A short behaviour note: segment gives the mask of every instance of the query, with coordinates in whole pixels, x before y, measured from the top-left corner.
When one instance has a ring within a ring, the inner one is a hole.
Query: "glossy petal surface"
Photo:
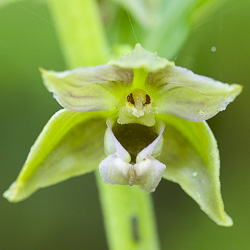
[[[170,116],[162,116],[161,117],[166,124],[164,135],[163,134],[165,140],[161,156],[159,158],[167,167],[163,177],[171,181],[178,183],[186,193],[192,197],[199,205],[204,212],[219,225],[228,226],[232,226],[232,220],[225,212],[220,190],[219,169],[220,167],[219,154],[216,141],[208,125],[204,122],[193,122]]]
[[[4,194],[5,198],[12,202],[17,202],[26,198],[40,188],[52,185],[72,177],[87,173],[97,168],[100,162],[104,158],[103,143],[103,138],[106,127],[105,122],[105,118],[102,113],[98,112],[89,114],[83,113],[76,113],[66,110],[60,110],[51,118],[32,147],[28,157],[17,179]]]

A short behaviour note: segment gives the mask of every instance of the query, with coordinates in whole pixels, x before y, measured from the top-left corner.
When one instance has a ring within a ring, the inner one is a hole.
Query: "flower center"
[[[133,105],[137,109],[143,109],[143,107],[151,103],[151,99],[150,97],[145,91],[141,90],[134,90],[134,91],[130,93],[127,97],[127,102]]]
[[[153,102],[150,96],[144,90],[140,89],[135,89],[132,91],[126,96],[121,100],[117,107],[119,111],[118,117],[119,115],[118,123],[123,124],[134,123],[138,123],[147,126],[154,126],[155,124],[155,117],[156,109],[157,108],[153,107]]]

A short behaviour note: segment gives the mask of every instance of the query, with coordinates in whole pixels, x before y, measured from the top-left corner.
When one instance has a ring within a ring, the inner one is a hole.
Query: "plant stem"
[[[56,24],[56,29],[65,59],[69,67],[73,68],[81,66],[92,66],[106,63],[108,59],[108,48],[101,22],[96,0],[49,0],[48,2]]]
[[[113,186],[104,184],[100,177],[99,172],[96,172],[97,179],[104,218],[107,237],[109,245],[109,249],[118,250],[127,250],[138,249],[149,250],[153,249],[155,250],[159,249],[158,237],[156,231],[152,201],[150,195],[144,193],[136,187],[122,186]],[[67,63],[70,67],[74,67],[95,65],[105,63],[108,59],[109,53],[96,2],[93,0],[49,0],[49,6],[56,23],[57,31]]]
[[[139,250],[155,250],[159,249],[158,237],[156,231],[151,195],[143,193],[137,186],[129,187],[131,186],[120,186],[116,185],[114,186],[105,184],[100,177],[99,173],[96,173],[97,177],[100,195],[106,227],[107,236],[110,249],[117,250],[130,250],[134,249]]]

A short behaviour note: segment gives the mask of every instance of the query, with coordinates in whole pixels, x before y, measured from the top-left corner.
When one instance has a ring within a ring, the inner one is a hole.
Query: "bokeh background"
[[[222,193],[227,211],[234,220],[234,226],[230,228],[219,227],[203,213],[195,202],[185,194],[177,184],[162,180],[153,196],[162,249],[207,250],[213,249],[238,250],[246,250],[250,249],[250,139],[250,8],[250,0],[228,0],[226,4],[203,22],[193,27],[185,44],[176,56],[176,64],[190,69],[197,73],[215,78],[224,82],[244,84],[243,93],[225,111],[208,121],[218,141],[221,159],[221,173]],[[62,70],[66,68],[55,31],[55,25],[44,2],[26,1],[11,4],[0,9],[0,193],[3,193],[16,178],[25,160],[31,146],[47,121],[60,107],[43,86],[38,68],[41,66],[47,69]],[[84,175],[39,191],[27,200],[17,204],[12,204],[0,197],[0,249],[8,250],[31,249],[107,249],[101,211],[94,174]],[[130,30],[129,21],[126,25]]]

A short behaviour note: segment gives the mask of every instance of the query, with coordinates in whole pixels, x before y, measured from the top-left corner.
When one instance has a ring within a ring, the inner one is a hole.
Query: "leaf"
[[[192,24],[195,25],[199,25],[200,21],[204,22],[204,19],[207,18],[216,12],[219,8],[223,8],[223,4],[226,4],[227,0],[200,0],[197,5],[194,12],[193,13],[191,19],[192,17]]]
[[[162,115],[161,119],[167,124],[163,136],[165,140],[161,156],[158,159],[166,165],[166,170],[163,177],[171,181],[178,183],[186,193],[192,197],[199,205],[202,210],[213,220],[219,225],[224,226],[232,226],[232,219],[225,213],[220,188],[219,172],[220,166],[219,153],[216,141],[208,125],[204,122],[193,122],[172,116],[166,116]]]
[[[121,6],[121,8],[125,8],[126,12],[128,10],[138,22],[141,26],[146,27],[152,27],[155,23],[158,17],[157,16],[157,9],[159,1],[157,0],[130,0],[113,0],[114,2],[118,2]]]
[[[194,25],[198,25],[202,22],[205,17],[212,14],[214,10],[218,8],[224,0],[160,0],[158,6],[158,16],[160,16],[158,23],[149,31],[142,41],[142,45],[147,49],[151,51],[157,51],[160,55],[169,59],[170,60],[174,59],[177,56],[180,49],[183,45],[189,34],[193,26]]]
[[[59,110],[48,122],[32,147],[27,159],[17,179],[4,194],[5,198],[12,202],[17,202],[27,198],[38,189],[52,185],[70,178],[76,176],[87,173],[96,169],[101,161],[105,156],[103,148],[103,138],[106,127],[105,120],[105,114],[100,112],[90,113],[76,113],[66,110]]]
[[[166,1],[161,1],[159,7],[158,11],[158,15],[161,17],[158,23],[151,32],[148,32],[147,35],[142,43],[145,48],[151,51],[157,50],[160,55],[167,58],[172,59],[175,57],[178,51],[183,44],[187,37],[191,27],[190,16],[195,8],[196,4],[199,0],[188,0],[184,1],[182,0],[168,0]]]

